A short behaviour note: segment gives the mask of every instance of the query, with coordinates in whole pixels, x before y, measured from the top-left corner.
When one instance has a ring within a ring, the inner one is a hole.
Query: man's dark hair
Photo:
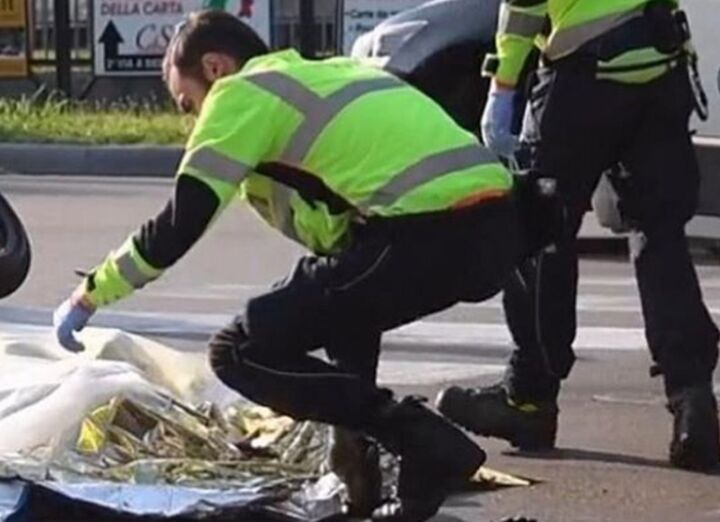
[[[169,66],[174,64],[182,74],[202,77],[201,59],[204,54],[212,52],[225,54],[233,58],[241,68],[251,58],[270,52],[268,48],[255,31],[236,17],[224,11],[218,10],[205,10],[190,14],[185,22],[179,26],[169,45],[165,59],[165,75]]]

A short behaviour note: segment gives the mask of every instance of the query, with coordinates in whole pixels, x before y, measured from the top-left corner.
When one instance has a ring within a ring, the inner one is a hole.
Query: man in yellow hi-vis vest
[[[619,183],[623,219],[635,229],[633,257],[645,321],[647,341],[656,364],[653,373],[662,373],[675,426],[670,449],[670,462],[682,468],[707,469],[720,463],[720,440],[712,377],[718,357],[718,331],[704,305],[683,229],[696,210],[699,181],[698,167],[687,123],[694,107],[703,113],[701,87],[695,82],[698,96],[694,96],[695,64],[687,20],[675,0],[504,0],[501,6],[497,36],[497,55],[485,64],[494,81],[481,124],[485,143],[500,155],[513,156],[518,145],[511,126],[518,80],[535,45],[543,54],[525,116],[521,140],[530,151],[530,177],[554,179],[567,216],[554,249],[543,253],[522,267],[520,280],[507,288],[504,301],[507,319],[517,346],[502,385],[470,390],[450,388],[437,399],[442,412],[478,433],[503,438],[524,449],[545,449],[554,446],[557,424],[557,395],[574,362],[572,346],[576,332],[576,301],[578,268],[575,238],[601,173],[619,163],[630,175]]]
[[[358,498],[349,498],[357,514],[385,521],[421,521],[434,515],[450,489],[468,479],[485,460],[484,452],[456,427],[412,398],[395,400],[389,391],[377,388],[375,378],[381,333],[464,300],[479,301],[498,293],[517,258],[518,238],[515,210],[510,197],[512,175],[470,134],[461,129],[430,99],[393,76],[344,58],[308,62],[292,50],[270,54],[256,34],[234,17],[215,10],[193,15],[176,33],[165,59],[165,76],[170,92],[181,108],[199,115],[178,172],[174,194],[164,210],[143,226],[93,271],[54,315],[59,342],[72,351],[83,349],[72,333],[82,329],[94,311],[152,282],[183,255],[236,196],[245,199],[267,223],[315,253],[302,259],[288,277],[265,294],[251,299],[244,312],[210,342],[211,368],[224,383],[250,399],[296,418],[322,421],[363,435],[363,448],[373,439],[401,457],[398,497],[381,505],[377,468],[370,450],[336,455],[337,468],[354,467],[345,460],[359,454],[353,484],[366,478],[378,488],[359,487]],[[335,364],[309,354],[324,347]]]

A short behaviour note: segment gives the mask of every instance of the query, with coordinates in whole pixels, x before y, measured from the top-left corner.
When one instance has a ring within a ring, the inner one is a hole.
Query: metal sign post
[[[69,4],[67,0],[54,0],[54,19],[55,41],[56,65],[56,88],[67,96],[71,96],[72,92],[72,71],[71,52],[73,43],[70,28],[70,21]]]
[[[314,58],[317,50],[316,42],[315,23],[315,12],[313,0],[300,0],[300,51],[303,57],[308,58]]]

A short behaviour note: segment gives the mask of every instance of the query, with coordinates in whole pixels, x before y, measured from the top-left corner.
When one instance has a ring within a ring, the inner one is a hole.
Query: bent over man
[[[59,342],[70,349],[82,349],[72,332],[83,328],[93,312],[152,282],[187,252],[234,197],[244,198],[267,223],[315,253],[302,259],[288,277],[266,293],[250,300],[244,312],[210,341],[211,367],[223,382],[246,397],[295,418],[315,420],[363,434],[401,457],[398,497],[376,509],[375,520],[423,521],[435,514],[450,489],[468,479],[485,460],[484,452],[458,429],[411,397],[399,401],[374,383],[381,333],[462,301],[486,299],[499,291],[516,258],[516,216],[510,197],[511,175],[471,134],[461,130],[431,99],[386,73],[343,58],[308,62],[292,50],[270,54],[256,35],[238,20],[221,12],[206,11],[191,17],[173,38],[164,63],[169,90],[181,108],[200,114],[178,171],[174,195],[165,208],[98,266],[54,315]],[[381,503],[378,490],[357,514],[365,516]],[[327,350],[333,364],[309,354],[320,348]],[[359,465],[360,473],[377,474],[377,467]]]
[[[540,42],[542,57],[523,126],[523,141],[531,148],[531,177],[554,179],[566,213],[564,228],[557,231],[557,248],[532,259],[521,268],[520,275],[505,293],[505,312],[516,346],[503,383],[492,387],[466,390],[452,387],[439,397],[439,410],[461,424],[481,434],[507,439],[514,445],[527,450],[553,448],[556,434],[560,383],[569,373],[574,361],[572,346],[576,332],[576,302],[578,267],[575,239],[601,173],[620,163],[630,174],[620,198],[623,216],[638,232],[633,257],[648,342],[658,373],[663,374],[670,410],[675,418],[669,460],[678,467],[704,470],[720,463],[717,409],[711,381],[718,357],[718,331],[703,302],[684,231],[685,224],[696,212],[700,173],[687,126],[695,102],[689,69],[694,63],[687,21],[675,0],[503,0],[497,36],[498,56],[486,63],[494,81],[481,125],[485,142],[500,155],[513,155],[517,144],[512,134],[512,114],[518,79],[535,44]]]

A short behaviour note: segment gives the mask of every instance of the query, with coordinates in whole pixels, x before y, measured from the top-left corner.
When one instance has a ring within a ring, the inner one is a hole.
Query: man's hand
[[[85,327],[96,309],[80,296],[72,296],[63,302],[55,311],[53,315],[53,325],[55,330],[55,334],[60,344],[66,349],[72,352],[80,352],[84,350],[84,345],[75,338],[74,332],[79,332]]]
[[[496,154],[502,157],[508,158],[512,157],[518,147],[518,137],[512,134],[512,128],[516,90],[513,88],[501,85],[493,81],[481,120],[481,132],[483,140],[487,147]]]

